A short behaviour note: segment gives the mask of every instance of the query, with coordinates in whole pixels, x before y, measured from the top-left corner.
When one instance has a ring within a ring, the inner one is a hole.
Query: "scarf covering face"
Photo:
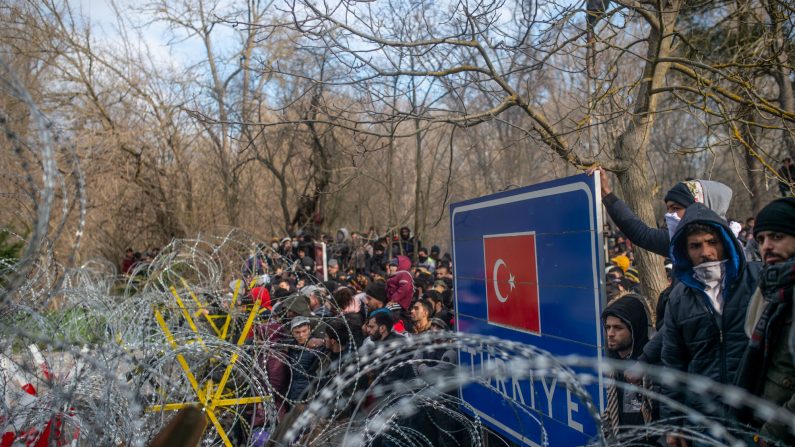
[[[672,239],[675,232],[681,220],[681,218],[674,212],[664,214],[667,229],[668,227],[669,239]]]
[[[719,285],[724,275],[727,260],[706,262],[693,267],[693,277],[698,281],[709,288],[712,289]]]

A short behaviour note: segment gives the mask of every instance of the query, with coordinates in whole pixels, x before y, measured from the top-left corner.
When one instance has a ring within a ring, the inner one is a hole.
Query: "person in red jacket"
[[[259,302],[261,308],[266,308],[270,310],[272,309],[271,297],[269,290],[271,279],[268,274],[258,275],[255,282],[255,287],[251,288],[250,295],[253,302]]]
[[[411,262],[408,257],[400,255],[390,261],[388,267],[388,277],[386,287],[388,301],[399,304],[403,311],[408,311],[414,294],[414,284],[412,275],[409,271],[411,267]]]

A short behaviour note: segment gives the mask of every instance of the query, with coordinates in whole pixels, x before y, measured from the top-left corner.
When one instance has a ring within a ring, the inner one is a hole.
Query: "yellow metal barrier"
[[[173,411],[182,409],[193,405],[197,405],[202,407],[210,421],[216,429],[225,446],[233,446],[216,414],[216,409],[240,405],[255,404],[270,400],[270,396],[238,397],[226,397],[234,393],[224,394],[225,387],[238,360],[239,356],[235,351],[232,355],[221,379],[217,385],[210,379],[200,384],[191,370],[189,364],[182,354],[177,354],[177,360],[184,374],[196,395],[197,401],[167,403],[160,405],[153,405],[147,408],[147,412]],[[192,291],[185,280],[181,278],[182,282],[199,309],[193,316],[185,305],[175,288],[171,286],[171,292],[174,297],[183,317],[205,351],[207,348],[195,323],[193,317],[203,314],[219,338],[225,341],[228,335],[233,312],[240,291],[241,281],[235,288],[229,311],[226,315],[210,315],[206,307]],[[255,320],[261,309],[259,302],[255,302],[249,312],[247,320],[235,346],[242,346],[251,330]],[[160,310],[154,308],[154,315],[169,344],[172,349],[178,349],[179,345],[170,330]],[[226,318],[222,328],[218,328],[214,321],[221,318]]]

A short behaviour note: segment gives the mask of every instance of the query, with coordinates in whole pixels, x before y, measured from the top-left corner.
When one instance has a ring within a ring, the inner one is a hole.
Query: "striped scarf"
[[[771,340],[768,334],[771,322],[776,320],[779,314],[787,309],[787,305],[792,305],[793,294],[795,286],[795,259],[791,259],[783,263],[765,267],[763,271],[759,286],[765,300],[765,307],[751,334],[749,345],[750,349],[761,351],[763,358],[768,358],[771,346],[776,340]]]
[[[610,439],[618,436],[620,426],[619,405],[618,393],[620,392],[619,388],[616,383],[617,377],[615,371],[608,373],[609,384],[607,391],[607,407],[603,416],[603,431],[605,438]],[[644,421],[647,425],[652,422],[652,407],[653,403],[647,392],[642,394],[641,413]],[[646,391],[651,390],[651,383],[644,375],[642,386]]]

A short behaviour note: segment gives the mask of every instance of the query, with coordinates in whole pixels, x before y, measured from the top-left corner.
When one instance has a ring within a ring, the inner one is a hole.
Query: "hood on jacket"
[[[706,180],[698,180],[702,187],[703,197],[703,204],[710,209],[714,211],[718,214],[718,216],[725,220],[726,216],[733,194],[731,188],[724,184],[719,182]]]
[[[411,260],[406,256],[402,255],[398,255],[397,257],[398,263],[398,271],[409,271],[411,267]]]
[[[688,207],[682,220],[678,226],[671,241],[670,254],[673,264],[673,272],[676,278],[688,286],[702,291],[705,287],[693,277],[693,265],[687,253],[685,230],[690,224],[698,223],[718,228],[718,234],[723,244],[724,254],[727,260],[724,284],[730,283],[739,276],[745,265],[745,261],[742,247],[731,231],[726,220],[722,219],[715,211],[700,203],[696,203]]]
[[[628,294],[613,301],[602,313],[601,317],[603,324],[608,316],[613,316],[618,318],[627,325],[631,333],[633,344],[630,359],[635,359],[643,353],[643,349],[649,339],[648,334],[648,317],[642,296],[635,294]]]
[[[341,243],[350,241],[350,233],[348,229],[343,227],[339,229],[336,235],[336,241],[337,243]]]
[[[708,180],[689,180],[678,183],[668,191],[663,201],[672,201],[678,203],[683,206],[687,207],[695,203],[702,203],[717,213],[721,218],[726,219],[726,215],[733,193],[729,187],[722,183]]]

